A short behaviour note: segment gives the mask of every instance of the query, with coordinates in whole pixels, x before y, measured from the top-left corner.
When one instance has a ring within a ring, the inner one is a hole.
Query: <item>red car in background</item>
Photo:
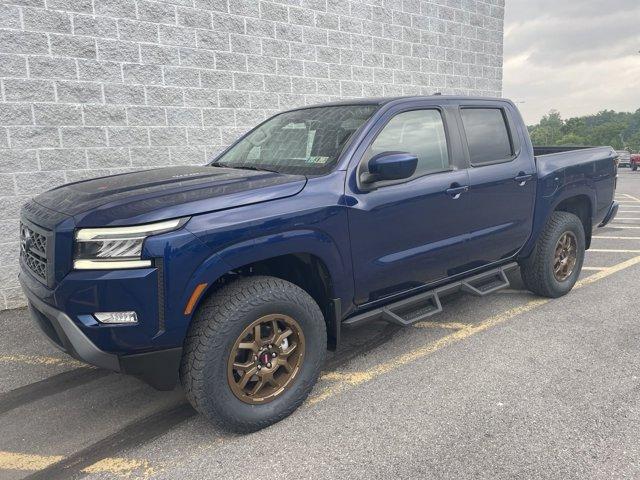
[[[631,169],[634,171],[638,170],[640,166],[640,154],[633,154],[632,156],[631,154],[630,165]]]

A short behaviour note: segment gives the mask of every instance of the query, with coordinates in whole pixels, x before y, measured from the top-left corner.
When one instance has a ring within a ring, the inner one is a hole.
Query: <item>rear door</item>
[[[459,272],[466,262],[465,243],[467,228],[465,216],[469,207],[466,192],[469,183],[466,165],[460,165],[460,143],[455,118],[444,106],[418,102],[409,107],[405,106],[390,110],[372,130],[354,156],[346,191],[349,208],[348,213],[355,283],[355,304],[370,302],[442,279]],[[381,185],[374,189],[361,188],[357,181],[358,173],[373,155],[387,151],[400,151],[415,154],[420,161],[414,177],[391,184]],[[452,132],[448,127],[452,123]]]
[[[458,112],[458,119],[463,140],[466,145],[470,165],[469,172],[470,189],[469,194],[469,233],[468,246],[469,268],[478,268],[513,256],[528,240],[532,228],[536,183],[535,179],[536,169],[532,153],[520,147],[524,142],[517,114],[508,103],[479,101],[469,104],[461,103]]]

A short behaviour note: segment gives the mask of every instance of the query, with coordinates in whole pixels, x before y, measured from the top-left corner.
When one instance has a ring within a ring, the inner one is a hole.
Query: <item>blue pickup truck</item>
[[[227,429],[244,432],[266,427],[292,413],[307,397],[322,369],[327,349],[337,348],[342,328],[380,320],[408,326],[440,312],[442,296],[457,291],[483,296],[509,285],[505,270],[519,266],[526,287],[541,296],[558,297],[570,292],[579,275],[594,227],[606,225],[615,215],[616,153],[609,146],[536,156],[525,125],[513,102],[501,99],[429,96],[348,101],[295,109],[275,115],[239,139],[207,166],[158,168],[68,184],[39,195],[24,206],[21,215],[21,281],[33,318],[53,343],[76,358],[99,367],[138,376],[159,389],[173,389],[179,379],[191,404],[200,412]]]

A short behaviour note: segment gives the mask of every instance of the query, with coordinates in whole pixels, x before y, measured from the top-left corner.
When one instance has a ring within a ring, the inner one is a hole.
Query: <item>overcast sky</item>
[[[594,113],[604,109],[613,109],[619,111],[636,111],[640,106],[640,0],[506,0],[504,59],[504,96],[517,102],[528,124],[535,123],[551,109],[558,109],[564,118]]]

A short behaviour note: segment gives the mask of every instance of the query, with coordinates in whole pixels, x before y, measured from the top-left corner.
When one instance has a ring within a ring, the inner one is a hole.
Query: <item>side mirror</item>
[[[382,181],[407,179],[412,176],[415,172],[418,163],[418,159],[416,155],[404,152],[383,152],[372,157],[368,163],[368,172],[364,172],[361,177],[362,183],[370,183]]]

